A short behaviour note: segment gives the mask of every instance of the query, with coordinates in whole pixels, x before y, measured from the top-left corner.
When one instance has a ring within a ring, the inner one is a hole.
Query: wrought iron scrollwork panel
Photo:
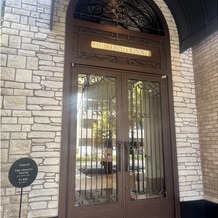
[[[99,54],[86,52],[80,52],[80,58],[83,58],[92,60],[101,61],[105,61],[113,63],[117,63],[118,61],[116,56],[108,55]]]
[[[77,138],[76,142],[75,177],[75,206],[83,206],[93,204],[101,204],[117,202],[118,199],[117,194],[118,193],[117,186],[117,159],[116,136],[116,87],[115,89],[116,82],[115,78],[111,77],[81,73],[78,76],[77,110]]]
[[[135,80],[129,80],[129,84],[128,88],[129,92],[129,161],[130,193],[131,200],[138,200],[152,198],[161,198],[166,196],[164,171],[163,154],[161,111],[161,100],[160,83],[156,82],[141,81]]]
[[[161,64],[160,63],[152,62],[151,62],[144,60],[130,59],[130,57],[127,61],[128,64],[130,65],[141,66],[145,66],[149,68],[159,69],[161,68]]]
[[[149,33],[160,35],[164,35],[164,31],[163,26],[160,20],[155,12],[149,4],[144,0],[119,0],[115,1],[105,0],[84,0],[78,2],[76,6],[74,17],[77,19],[86,20],[92,22],[115,26],[127,29]]]

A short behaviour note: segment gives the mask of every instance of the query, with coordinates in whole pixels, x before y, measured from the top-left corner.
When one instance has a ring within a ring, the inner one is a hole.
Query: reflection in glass
[[[112,203],[117,201],[117,186],[116,153],[116,107],[115,78],[92,75],[84,74],[79,74],[78,77],[77,112],[77,130],[76,153],[76,165],[75,188],[75,206],[80,206],[94,204]]]
[[[161,103],[160,84],[157,82],[153,82],[133,80],[129,80],[128,88],[129,92],[128,96],[129,100],[129,141],[128,146],[129,150],[130,186],[130,196],[131,200],[136,200],[165,197],[164,171],[163,156],[162,128],[161,115]]]

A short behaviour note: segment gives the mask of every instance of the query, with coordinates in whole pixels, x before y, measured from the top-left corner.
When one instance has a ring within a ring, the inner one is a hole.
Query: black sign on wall
[[[21,158],[13,163],[9,171],[9,180],[11,184],[15,187],[19,188],[23,188],[28,186],[34,181],[36,177],[38,172],[38,168],[36,163],[33,159],[29,158]]]

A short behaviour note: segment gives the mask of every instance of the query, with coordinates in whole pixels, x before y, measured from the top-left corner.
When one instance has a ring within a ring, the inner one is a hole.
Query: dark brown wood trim
[[[60,162],[59,195],[59,201],[58,210],[59,218],[66,218],[67,208],[68,188],[68,184],[69,178],[68,180],[69,164],[69,140],[70,132],[69,134],[70,120],[70,110],[69,106],[70,102],[71,80],[71,57],[72,47],[73,42],[71,39],[72,32],[72,28],[70,16],[72,15],[71,12],[71,6],[69,5],[67,13],[66,25],[65,46],[64,70],[63,85],[63,92],[62,115],[62,122],[61,143]]]

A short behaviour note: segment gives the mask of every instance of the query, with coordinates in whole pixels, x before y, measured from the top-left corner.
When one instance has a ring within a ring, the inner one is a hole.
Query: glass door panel
[[[161,105],[161,90],[160,83],[140,80],[128,80],[128,103],[129,131],[129,141],[127,145],[129,152],[129,178],[130,184],[129,192],[131,201],[154,198],[165,198],[165,181],[164,174],[163,151]]]
[[[113,203],[118,201],[117,196],[118,192],[117,187],[118,180],[117,173],[117,155],[116,142],[117,126],[116,119],[117,121],[116,112],[116,79],[112,77],[86,74],[78,74],[77,110],[77,134],[76,147],[75,192],[75,206],[78,207],[88,205]]]

